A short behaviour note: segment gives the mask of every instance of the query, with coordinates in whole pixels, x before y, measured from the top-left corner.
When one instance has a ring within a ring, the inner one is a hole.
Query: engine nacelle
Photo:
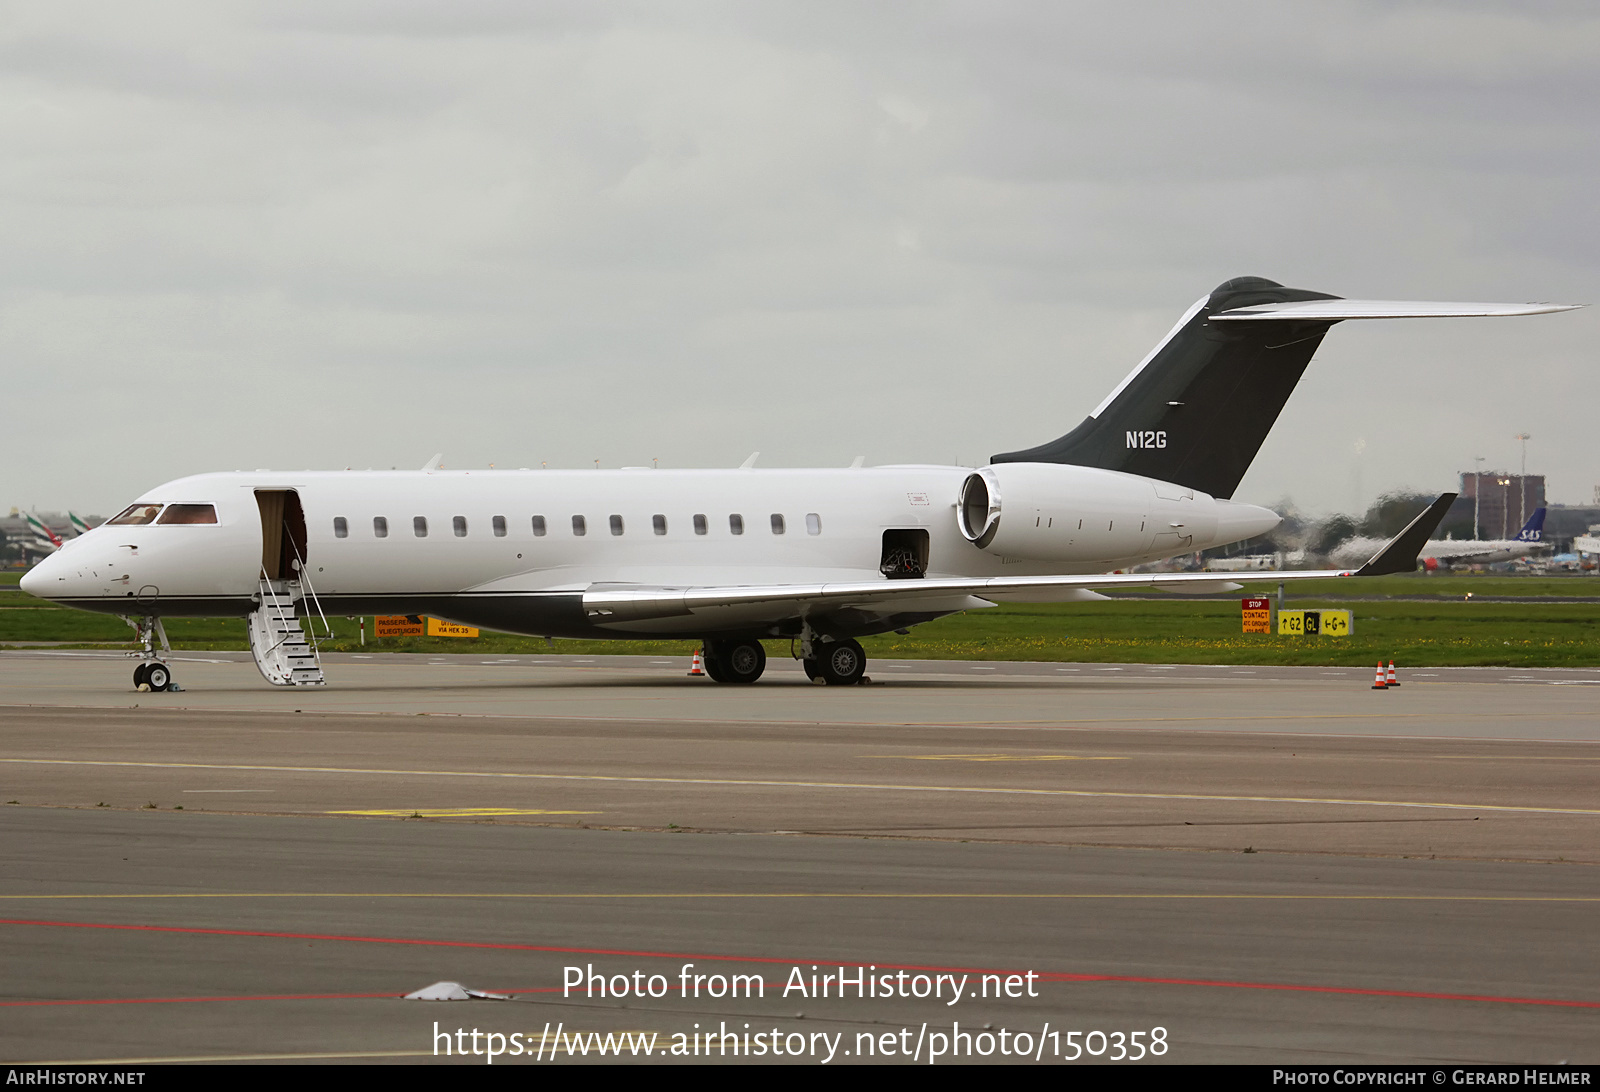
[[[1019,462],[990,465],[966,476],[955,505],[959,531],[975,547],[1007,558],[1057,562],[1093,562],[1169,556],[1262,535],[1276,525],[1280,517],[1266,509],[1213,498],[1191,488],[1119,472],[1060,464]]]

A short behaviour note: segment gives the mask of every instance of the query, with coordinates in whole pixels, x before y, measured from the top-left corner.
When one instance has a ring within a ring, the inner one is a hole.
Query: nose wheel
[[[164,691],[174,688],[170,668],[165,664],[158,661],[142,663],[135,668],[133,675],[135,689],[153,691]]]
[[[135,630],[137,638],[143,647],[142,653],[130,654],[143,657],[143,661],[136,666],[133,673],[133,681],[136,690],[161,691],[182,689],[173,682],[171,669],[155,657],[159,654],[153,650],[153,644],[158,640],[163,654],[170,655],[172,650],[160,617],[149,616],[138,619],[124,616],[123,620]]]

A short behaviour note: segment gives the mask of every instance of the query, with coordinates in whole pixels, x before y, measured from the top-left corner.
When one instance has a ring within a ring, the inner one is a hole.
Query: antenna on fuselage
[[[443,456],[441,452],[433,455],[423,466],[421,470],[425,472],[441,469]]]
[[[753,468],[761,452],[755,451],[740,465],[739,469],[748,469]]]

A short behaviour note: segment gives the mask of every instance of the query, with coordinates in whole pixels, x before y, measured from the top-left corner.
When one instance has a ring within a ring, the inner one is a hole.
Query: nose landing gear
[[[160,618],[156,616],[147,616],[136,620],[124,617],[124,621],[135,629],[138,639],[143,646],[142,651],[129,654],[143,661],[135,667],[133,674],[134,689],[143,692],[166,691],[179,691],[183,689],[173,681],[171,669],[159,659],[152,646],[154,640],[158,640],[163,654],[170,657],[171,647]]]

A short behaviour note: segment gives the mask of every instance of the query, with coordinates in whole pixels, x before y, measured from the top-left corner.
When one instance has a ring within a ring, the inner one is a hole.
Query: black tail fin
[[[1243,277],[1227,281],[1193,307],[1166,338],[1087,419],[1069,433],[1040,447],[993,456],[992,462],[1054,462],[1122,471],[1190,486],[1222,499],[1231,497],[1333,320],[1211,322],[1210,315],[1242,307],[1339,298],[1328,294],[1288,288],[1263,278]]]

